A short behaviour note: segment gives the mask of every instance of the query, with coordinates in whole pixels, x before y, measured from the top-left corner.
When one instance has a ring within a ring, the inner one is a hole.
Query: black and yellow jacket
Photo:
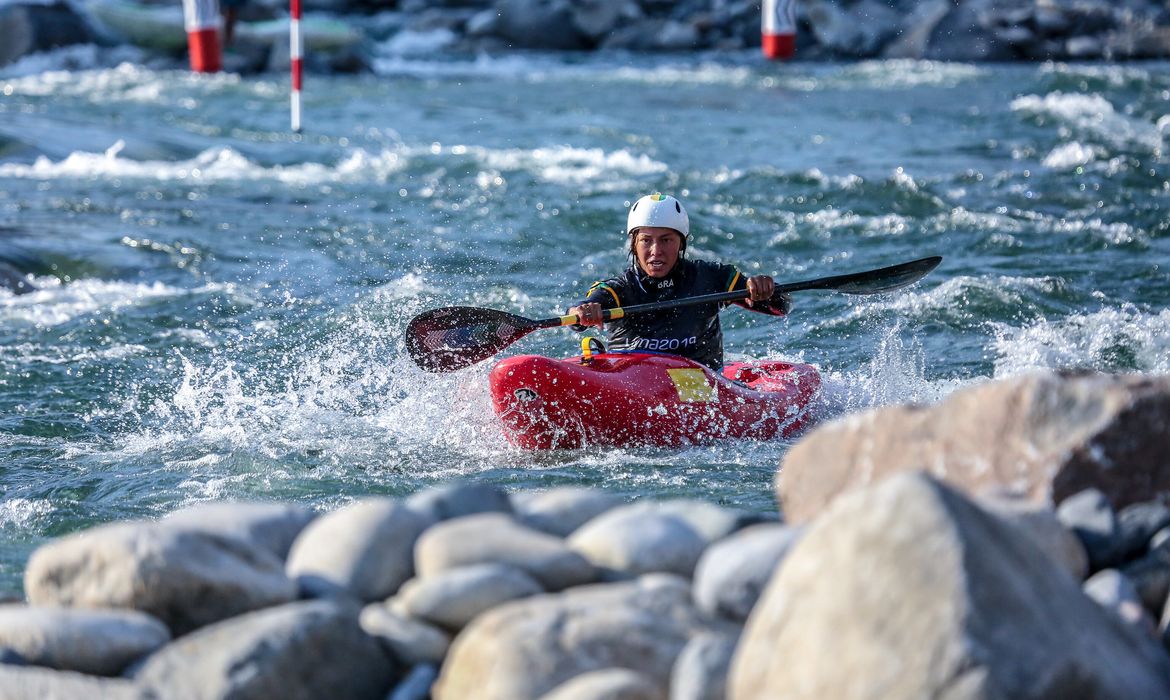
[[[656,312],[637,314],[606,323],[610,350],[639,350],[682,355],[714,369],[723,365],[722,331],[718,315],[725,302],[682,307]],[[634,263],[620,276],[595,283],[580,303],[597,302],[604,308],[623,307],[736,290],[746,289],[746,279],[735,266],[697,260],[681,259],[667,276],[658,280],[647,275]],[[750,308],[744,302],[733,302],[748,309],[771,315],[784,315],[791,309],[788,297],[776,296],[769,302],[757,302]]]

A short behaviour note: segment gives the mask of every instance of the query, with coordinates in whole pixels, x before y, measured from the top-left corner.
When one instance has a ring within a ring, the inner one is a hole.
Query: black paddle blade
[[[913,261],[868,271],[776,286],[778,292],[786,292],[813,289],[828,289],[847,294],[862,295],[874,294],[892,291],[905,287],[919,280],[938,266],[942,260],[942,256],[934,256]]]
[[[428,311],[414,318],[408,325],[405,339],[408,352],[414,362],[422,369],[436,373],[451,372],[470,366],[490,357],[539,327],[534,321],[497,310],[469,307],[448,307]]]

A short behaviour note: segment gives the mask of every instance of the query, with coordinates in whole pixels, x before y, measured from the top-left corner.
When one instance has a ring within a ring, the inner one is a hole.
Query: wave
[[[18,296],[0,289],[0,322],[33,325],[39,328],[48,328],[65,324],[79,317],[99,311],[113,311],[153,303],[159,300],[220,293],[237,296],[237,287],[230,283],[212,283],[193,288],[179,288],[159,282],[143,283],[82,279],[65,284],[55,277],[35,277],[31,280],[38,290]]]
[[[1108,99],[1099,94],[1089,94],[1054,92],[1043,96],[1029,95],[1018,97],[1011,102],[1010,107],[1012,111],[1043,118],[1050,118],[1060,125],[1071,128],[1085,137],[1097,139],[1116,148],[1127,148],[1136,147],[1151,153],[1160,154],[1162,150],[1162,135],[1156,124],[1120,113]]]

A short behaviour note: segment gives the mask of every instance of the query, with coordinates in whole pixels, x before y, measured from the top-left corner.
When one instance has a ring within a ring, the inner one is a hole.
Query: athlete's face
[[[635,234],[634,247],[636,258],[640,268],[650,277],[659,278],[666,277],[679,259],[682,241],[682,235],[673,229],[660,227],[641,227]]]

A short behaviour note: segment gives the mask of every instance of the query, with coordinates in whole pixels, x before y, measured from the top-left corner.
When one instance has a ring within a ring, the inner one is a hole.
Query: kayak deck
[[[767,439],[792,436],[811,420],[810,406],[820,391],[820,374],[810,365],[778,361],[728,363],[719,374],[684,357],[654,353],[603,353],[584,358],[555,359],[536,355],[522,355],[503,360],[493,368],[490,379],[493,407],[510,442],[525,449],[577,448],[589,445],[674,447],[705,444],[725,439]]]

